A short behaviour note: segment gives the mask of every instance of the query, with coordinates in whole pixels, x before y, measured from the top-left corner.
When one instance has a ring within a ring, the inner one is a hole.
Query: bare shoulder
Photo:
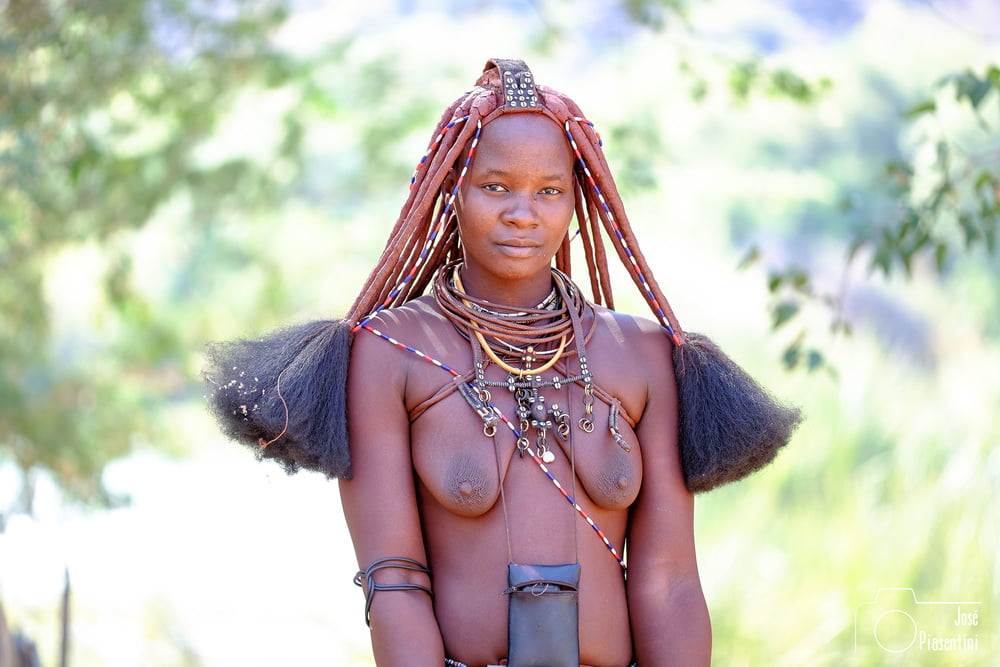
[[[423,296],[399,306],[383,310],[379,312],[366,322],[366,326],[390,335],[419,334],[428,330],[434,330],[448,323],[431,296]]]
[[[669,363],[673,347],[670,337],[665,328],[650,318],[614,311],[602,306],[595,306],[595,316],[598,320],[600,330],[604,331],[625,354],[625,358],[634,360],[644,365],[653,364],[660,367],[659,362]]]
[[[359,338],[377,340],[378,337],[390,337],[405,346],[425,345],[429,342],[441,337],[451,326],[431,297],[423,296],[399,306],[381,311],[366,322],[364,327],[368,333],[359,330],[355,338],[356,345]]]
[[[409,406],[407,399],[412,393],[413,381],[427,375],[426,363],[413,353],[426,350],[433,355],[438,351],[430,347],[436,337],[440,337],[448,324],[431,299],[421,297],[400,306],[382,311],[367,320],[354,334],[348,378],[348,398],[353,440],[366,439],[381,442],[386,441],[387,424],[395,420],[397,432],[408,431],[407,410]],[[403,443],[406,438],[398,437],[396,443]],[[370,426],[374,429],[372,433],[364,432]]]
[[[421,391],[408,380],[425,379],[433,385],[437,381],[439,372],[426,360],[431,359],[448,366],[462,368],[468,355],[468,344],[438,307],[432,296],[423,296],[400,306],[384,310],[366,322],[363,329],[359,329],[355,335],[352,350],[352,374],[359,368],[370,381],[383,381],[406,387],[406,395],[411,398]]]
[[[598,383],[621,400],[627,412],[638,423],[651,404],[670,397],[662,389],[673,384],[672,343],[665,329],[649,318],[614,311],[605,307],[595,306],[594,315],[598,324],[592,339],[587,345],[587,353]]]

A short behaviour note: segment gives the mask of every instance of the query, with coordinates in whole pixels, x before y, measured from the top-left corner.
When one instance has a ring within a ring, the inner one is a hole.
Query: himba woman
[[[213,406],[226,432],[293,471],[305,466],[339,478],[342,502],[357,556],[376,662],[381,666],[510,665],[517,667],[708,665],[712,634],[694,554],[692,494],[741,477],[770,461],[798,423],[798,412],[779,405],[705,337],[683,333],[639,250],[593,126],[569,97],[536,83],[521,61],[491,60],[474,88],[447,108],[412,179],[410,193],[379,261],[345,319],[308,323],[256,340],[217,344],[210,349]],[[651,308],[655,321],[614,311],[604,237]],[[572,245],[588,269],[590,297],[569,277]]]

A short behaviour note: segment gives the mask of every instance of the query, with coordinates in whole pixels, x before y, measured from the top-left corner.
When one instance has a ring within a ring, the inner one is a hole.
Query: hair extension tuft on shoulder
[[[686,484],[691,492],[702,492],[745,477],[770,463],[789,439],[802,418],[799,410],[779,403],[749,375],[726,355],[709,339],[701,334],[687,333],[687,343],[674,348],[674,363],[680,407],[680,453]]]
[[[302,468],[323,472],[329,477],[351,478],[347,428],[346,385],[351,343],[351,325],[343,320],[324,320],[289,327],[256,340],[239,340],[208,344],[207,349],[208,365],[203,374],[213,391],[209,398],[210,407],[225,434],[253,449],[258,459],[276,459],[290,475]]]

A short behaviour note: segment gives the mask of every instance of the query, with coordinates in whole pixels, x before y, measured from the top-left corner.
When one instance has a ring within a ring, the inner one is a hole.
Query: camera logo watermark
[[[980,648],[979,630],[983,623],[981,601],[921,601],[912,588],[880,588],[872,601],[859,604],[855,611],[854,636],[855,651],[878,651],[901,654],[909,651],[924,652],[978,652]]]

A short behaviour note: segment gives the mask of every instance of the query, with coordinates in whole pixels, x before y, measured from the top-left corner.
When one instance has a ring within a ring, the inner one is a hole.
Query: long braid
[[[632,232],[620,198],[595,134],[592,140],[588,135],[588,125],[581,124],[577,118],[565,122],[567,135],[587,177],[590,190],[585,189],[588,199],[597,198],[595,204],[606,231],[621,260],[655,316],[665,326],[672,336],[676,345],[683,345],[685,341],[684,334],[670,306],[655,280]],[[583,135],[588,141],[578,141],[575,137]]]
[[[410,298],[420,295],[406,285],[412,281],[430,257],[441,258],[440,253],[433,252],[443,236],[448,238],[451,228],[457,225],[451,214],[458,185],[448,194],[443,208],[435,206],[441,196],[441,189],[451,168],[469,141],[475,138],[481,129],[477,123],[480,115],[474,105],[480,98],[470,95],[468,112],[464,103],[458,113],[464,113],[464,125],[459,132],[450,132],[440,139],[432,141],[431,159],[417,173],[409,196],[380,259],[348,314],[347,320],[358,321],[384,308],[400,305]],[[436,138],[451,121],[443,122],[434,133]],[[399,248],[402,242],[406,254],[401,257]]]
[[[427,196],[429,184],[442,157],[439,151],[435,150],[443,141],[448,149],[454,144],[453,135],[459,131],[454,129],[461,119],[454,117],[463,100],[461,99],[449,106],[435,130],[431,147],[420,160],[411,181],[407,199],[394,226],[381,256],[363,286],[348,314],[348,319],[358,319],[358,312],[371,310],[370,302],[385,299],[387,295],[383,293],[385,286],[410,268],[410,256],[416,246],[424,240],[429,222],[426,211],[432,209],[435,199]]]
[[[575,205],[577,219],[579,223],[578,230],[588,271],[594,303],[614,309],[614,301],[607,281],[608,269],[606,262],[606,256],[600,232],[601,226],[598,213],[590,200],[586,197],[583,186],[582,170],[578,170],[576,178],[575,189],[576,200]]]

